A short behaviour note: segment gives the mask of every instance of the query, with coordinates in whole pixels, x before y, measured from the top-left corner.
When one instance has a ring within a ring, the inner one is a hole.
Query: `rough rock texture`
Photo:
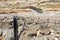
[[[20,32],[21,34],[19,38],[19,40],[60,40],[60,1],[58,0],[0,0],[0,40],[14,40],[14,35],[13,22],[13,17],[16,16],[18,17],[17,22],[18,20],[18,36]],[[24,25],[24,29],[22,29],[23,27]]]
[[[0,10],[4,10],[7,9],[5,10],[10,9],[10,10],[13,9],[21,9],[22,7],[31,6],[41,9],[51,11],[55,10],[53,11],[60,10],[60,1],[58,0],[8,0],[4,1],[2,0],[0,3]],[[53,9],[52,10],[52,8],[53,8]]]
[[[0,39],[3,40],[13,40],[14,39],[14,35],[13,24],[13,16],[18,16],[18,23],[19,29],[18,30],[20,34],[22,28],[24,24],[22,23],[25,22],[24,30],[20,36],[20,38],[18,39],[23,40],[60,40],[60,30],[59,32],[60,28],[60,14],[59,13],[60,11],[55,12],[55,11],[50,12],[46,11],[42,13],[41,14],[36,12],[33,10],[31,11],[33,12],[23,12],[19,13],[15,14],[17,13],[14,13],[10,14],[12,13],[4,14],[0,14],[0,36],[1,38]],[[23,18],[24,18],[25,21],[23,21],[22,17]]]

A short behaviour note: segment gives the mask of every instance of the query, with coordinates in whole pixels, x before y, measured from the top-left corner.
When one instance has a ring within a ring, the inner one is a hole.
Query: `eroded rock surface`
[[[17,13],[14,13],[10,14],[12,13],[4,14],[0,14],[1,15],[0,18],[0,34],[1,40],[13,40],[14,39],[14,35],[13,22],[13,17],[16,16],[18,17],[17,22],[18,20],[18,27],[19,25],[18,31],[19,33],[17,34],[21,33],[21,32],[23,25],[24,25],[24,28],[22,34],[21,34],[19,39],[22,40],[60,40],[60,30],[59,32],[60,28],[60,15],[58,10],[56,14],[55,10],[54,12],[48,12],[46,13],[47,12],[40,13],[42,14],[35,12],[35,14],[33,10],[33,12],[27,12],[29,13],[24,12],[26,13],[23,12],[19,13],[15,14]],[[22,17],[23,18],[24,18],[25,21],[23,21]],[[25,22],[25,26],[23,23]],[[53,15],[51,14],[53,13]],[[22,13],[22,14],[21,15],[21,13]],[[57,13],[58,13],[58,14],[57,15]],[[49,16],[48,17],[48,15],[49,15]]]
[[[60,8],[60,1],[58,0],[0,0],[0,40],[14,40],[14,34],[13,21],[13,17],[16,16],[18,17],[17,22],[18,20],[18,36],[20,32],[21,34],[19,38],[19,40],[60,40],[60,10],[59,12]],[[24,25],[24,29],[22,29],[23,27]]]

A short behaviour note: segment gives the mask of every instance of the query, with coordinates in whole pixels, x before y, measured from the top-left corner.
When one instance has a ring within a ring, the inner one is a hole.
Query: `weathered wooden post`
[[[17,16],[15,16],[14,15],[13,20],[14,32],[14,40],[19,40],[18,35],[18,27]]]
[[[21,31],[20,32],[18,36],[18,20],[17,22],[18,17],[16,16],[13,17],[13,21],[14,33],[14,40],[19,40],[20,37],[23,31],[24,31],[25,21],[24,17],[22,17],[23,22],[22,21],[22,25],[23,23]]]

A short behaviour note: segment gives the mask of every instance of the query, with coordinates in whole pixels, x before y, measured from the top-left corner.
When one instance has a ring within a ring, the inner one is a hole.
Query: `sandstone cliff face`
[[[60,1],[58,0],[8,0],[4,1],[2,0],[2,2],[0,2],[0,9],[4,9],[2,8],[7,9],[21,9],[22,7],[31,6],[41,9],[51,11],[56,10],[60,10]],[[52,8],[53,8],[53,9],[52,10]]]
[[[55,12],[55,11],[50,12],[46,11],[42,13],[37,13],[36,11],[32,10],[32,12],[26,12],[12,13],[4,14],[0,14],[0,36],[1,38],[0,39],[3,40],[13,40],[14,39],[14,35],[13,22],[13,16],[18,16],[19,19],[17,20],[18,22],[18,32],[21,33],[21,30],[24,24],[22,23],[25,22],[24,30],[20,36],[19,40],[49,40],[47,39],[51,40],[55,39],[53,40],[60,40],[60,30],[59,32],[60,28],[60,14],[59,13],[60,11]],[[25,21],[22,20],[23,17]]]
[[[18,17],[17,22],[18,20],[18,34],[22,32],[21,31],[23,27],[23,25],[24,25],[24,29],[22,30],[24,30],[20,36],[19,40],[60,40],[60,30],[59,32],[60,28],[60,0],[0,0],[0,40],[14,40],[14,34],[13,21],[13,17],[16,16]],[[25,22],[25,26],[23,23],[23,22]],[[22,19],[23,17],[24,19],[25,20]]]

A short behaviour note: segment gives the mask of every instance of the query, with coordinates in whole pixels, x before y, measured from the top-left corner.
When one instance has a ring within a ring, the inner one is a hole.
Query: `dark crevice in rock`
[[[50,32],[46,34],[47,33],[42,33],[40,32],[41,35],[50,35],[52,33]]]
[[[14,21],[12,21],[8,23],[10,24],[11,26],[13,22]]]
[[[42,4],[48,2],[46,1],[42,1],[44,2],[39,2]]]
[[[36,33],[34,34],[30,34],[27,36],[32,37],[37,36]]]
[[[25,35],[27,33],[25,32],[22,34]]]
[[[34,22],[28,22],[30,23],[26,23],[29,25],[30,25]]]
[[[36,25],[38,24],[37,22]]]
[[[12,11],[9,13],[16,13],[18,12]]]
[[[22,26],[22,24],[18,25],[21,26]]]
[[[3,32],[2,32],[0,36],[4,35],[3,34]]]
[[[29,8],[34,10],[38,13],[43,13],[42,9],[39,9],[35,7],[31,6],[28,6],[20,8],[23,9]]]
[[[5,12],[1,12],[3,13],[0,13],[1,14],[8,14]]]
[[[50,35],[52,33],[50,32],[46,35]]]
[[[45,35],[45,33],[41,33],[39,34]]]

